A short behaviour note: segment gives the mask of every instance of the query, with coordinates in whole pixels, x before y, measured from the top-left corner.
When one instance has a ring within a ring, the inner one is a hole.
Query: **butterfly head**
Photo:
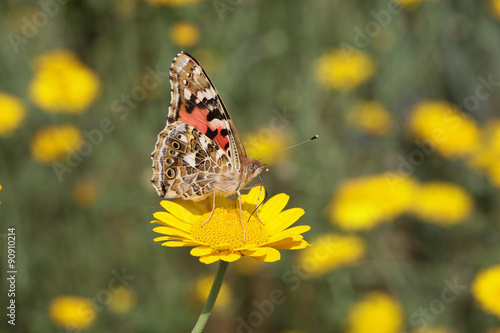
[[[267,165],[263,164],[257,160],[247,159],[245,159],[243,163],[243,175],[247,178],[243,180],[245,184],[249,182],[254,178],[258,176],[266,166]]]

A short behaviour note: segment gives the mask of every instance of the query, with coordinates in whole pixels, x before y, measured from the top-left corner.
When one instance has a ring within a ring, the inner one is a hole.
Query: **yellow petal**
[[[228,262],[232,262],[237,260],[241,257],[241,253],[239,252],[227,251],[223,251],[219,253],[219,258],[224,261]]]
[[[250,192],[246,195],[242,195],[242,209],[249,211],[253,211],[255,208],[259,204],[264,200],[265,196],[265,189],[261,186],[257,186],[253,188],[252,188]],[[258,203],[257,202],[258,199]]]
[[[278,249],[286,249],[288,250],[301,249],[311,245],[302,239],[301,235],[300,238],[296,237],[288,237],[275,242],[268,243],[264,244],[261,245],[263,246],[267,246],[272,247]]]
[[[200,246],[193,248],[190,252],[190,254],[193,256],[205,256],[210,254],[214,252],[214,250],[207,246]]]
[[[219,260],[219,257],[216,255],[206,255],[208,256],[203,256],[199,258],[200,262],[207,264],[210,264],[215,262]]]
[[[183,241],[168,241],[161,244],[162,246],[171,247],[180,247],[195,246],[202,245],[197,242]]]
[[[310,230],[311,228],[310,226],[304,225],[302,226],[297,226],[283,231],[269,237],[268,242],[275,242],[287,237],[292,237]]]
[[[271,223],[266,224],[266,228],[271,236],[272,235],[284,230],[294,223],[306,212],[301,208],[294,208],[286,210],[280,213],[273,219]]]
[[[179,219],[187,223],[191,220],[196,219],[196,215],[192,214],[189,210],[180,205],[176,203],[171,201],[164,200],[160,202],[160,203],[163,208]]]
[[[159,237],[154,238],[155,243],[156,242],[163,241],[168,241],[173,240],[178,241],[182,241],[186,240],[185,238],[181,237],[164,236],[161,236]]]
[[[267,262],[272,262],[280,260],[281,255],[279,251],[273,248],[269,247],[261,247],[254,250],[243,251],[241,252],[245,255],[251,256],[259,260]]]
[[[263,222],[271,220],[283,210],[289,200],[289,196],[283,193],[276,195],[269,199],[262,207],[259,211],[259,216]]]
[[[250,250],[241,251],[242,253],[243,254],[249,256],[263,256],[267,254],[267,252],[268,252],[266,247],[261,247],[257,248]]]
[[[190,232],[191,230],[192,225],[183,221],[180,220],[173,215],[169,213],[165,212],[156,212],[152,215],[162,222],[166,223],[168,225],[187,232]]]
[[[187,233],[181,230],[174,228],[163,226],[159,227],[155,227],[153,230],[153,231],[158,233],[167,235],[172,236],[180,236],[185,238],[190,239],[192,238],[190,233]]]
[[[195,215],[202,215],[211,210],[211,205],[208,204],[208,201],[201,201],[197,202],[192,200],[175,200],[174,202],[187,210],[191,213]]]

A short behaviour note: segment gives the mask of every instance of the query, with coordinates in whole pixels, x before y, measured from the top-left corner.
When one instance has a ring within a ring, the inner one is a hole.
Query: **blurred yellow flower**
[[[120,286],[113,291],[110,299],[107,305],[110,310],[116,313],[122,313],[120,314],[126,313],[133,309],[136,305],[137,301],[137,296],[134,290],[126,287]]]
[[[92,325],[96,318],[97,313],[93,303],[91,303],[88,299],[77,296],[61,296],[52,300],[50,304],[49,311],[51,319],[59,326],[69,328],[73,330],[82,330]]]
[[[495,315],[500,319],[500,264],[481,271],[477,274],[472,284],[472,294],[483,310],[487,312]]]
[[[0,190],[2,190],[2,185],[0,183]],[[1,200],[0,203],[1,205]]]
[[[425,142],[428,146],[433,147],[446,157],[452,157],[456,156],[461,157],[472,153],[478,147],[480,136],[480,132],[475,122],[469,119],[450,104],[442,101],[425,101],[418,104],[413,108],[410,121],[410,128],[417,137]]]
[[[334,270],[338,268],[355,264],[365,255],[365,244],[363,239],[357,236],[330,234],[322,234],[311,242],[312,246],[307,248],[301,252],[298,258],[298,265],[304,269],[311,277],[319,276]]]
[[[89,181],[79,181],[74,185],[72,193],[75,203],[79,206],[83,207],[87,207],[93,205],[96,200],[98,195],[96,186],[93,182]]]
[[[489,11],[491,15],[500,20],[500,0],[490,0],[489,3]]]
[[[37,57],[33,63],[35,71],[34,76],[30,84],[29,89],[30,97],[35,105],[47,112],[52,113],[80,113],[90,106],[98,96],[100,89],[100,82],[95,73],[83,65],[72,52],[65,50],[56,50]]]
[[[368,101],[366,102],[361,102],[356,104],[351,108],[350,113],[354,126],[372,135],[384,135],[390,130],[392,123],[391,115],[380,102],[372,101]]]
[[[145,0],[148,2],[153,4],[166,5],[174,7],[190,5],[196,3],[200,2],[202,0]]]
[[[209,295],[215,277],[214,273],[200,278],[196,280],[195,287],[195,297],[198,303],[203,304],[205,303]],[[225,308],[230,302],[232,298],[232,292],[225,282],[223,283],[217,298],[214,308],[219,309]]]
[[[486,127],[482,132],[482,141],[478,149],[472,155],[468,162],[471,167],[477,170],[485,172],[492,184],[500,188],[500,120],[494,120],[486,126]]]
[[[285,148],[289,146],[287,137],[283,131],[274,130],[270,127],[263,127],[248,134],[243,138],[243,142],[245,142],[245,149],[248,156],[259,159]],[[264,164],[271,165],[283,160],[288,156],[287,151],[281,152],[263,160]]]
[[[19,98],[0,92],[0,137],[7,137],[11,135],[20,125],[25,118],[26,114],[25,108],[23,102]]]
[[[78,129],[71,125],[65,125],[53,126],[44,128],[38,131],[35,135],[31,143],[31,152],[35,160],[43,164],[49,164],[62,158],[68,154],[74,152],[78,149],[82,139],[82,135]]]
[[[316,79],[320,85],[336,90],[347,92],[352,90],[369,79],[373,74],[375,70],[375,65],[371,58],[366,54],[361,52],[356,52],[348,54],[339,49],[335,49],[328,53],[323,55],[316,61],[315,68]]]
[[[383,222],[389,222],[407,210],[412,202],[416,182],[411,178],[402,178],[400,182],[392,183],[387,179],[385,175],[376,175],[371,177],[357,178],[348,180],[339,185],[332,199],[330,210],[330,218],[333,224],[345,230],[365,230],[373,228],[374,226]]]
[[[176,22],[169,30],[169,35],[172,41],[177,45],[181,47],[191,47],[198,43],[200,37],[200,33],[198,28],[191,23],[187,22]]]
[[[349,311],[348,320],[349,329],[346,331],[349,333],[364,333],[368,332],[387,333],[397,333],[401,332],[403,325],[403,312],[400,304],[387,294],[380,292],[370,292],[364,299],[353,306]]]
[[[473,208],[473,199],[464,189],[452,183],[440,182],[430,182],[419,186],[415,191],[414,200],[413,204],[411,208],[416,215],[421,219],[426,222],[434,223],[442,225],[452,225],[462,222],[471,212]]]
[[[190,253],[194,256],[199,257],[201,262],[208,264],[221,260],[228,262],[236,261],[243,255],[262,261],[269,262],[280,260],[280,253],[277,249],[301,249],[309,246],[301,234],[309,230],[309,226],[297,226],[288,228],[300,218],[305,212],[300,208],[293,208],[283,211],[290,197],[285,194],[275,195],[262,205],[258,212],[259,220],[255,211],[256,204],[264,201],[265,191],[259,187],[255,187],[246,195],[242,195],[242,219],[245,223],[245,237],[242,228],[239,208],[235,208],[234,201],[227,198],[220,197],[210,219],[213,202],[211,197],[199,202],[179,199],[174,201],[162,201],[161,206],[169,212],[155,212],[154,217],[159,219],[151,222],[163,225],[152,229],[156,232],[167,236],[156,237],[154,241],[163,242],[163,246],[173,247],[194,246]]]

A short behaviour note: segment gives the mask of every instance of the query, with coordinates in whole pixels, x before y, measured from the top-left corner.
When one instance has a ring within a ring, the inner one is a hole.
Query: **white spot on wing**
[[[184,90],[184,97],[188,100],[189,100],[192,94],[191,93],[186,87]]]
[[[196,96],[199,100],[203,100],[203,99],[205,96],[202,91],[198,91]]]
[[[215,97],[214,93],[213,93],[212,89],[207,88],[206,90],[205,88],[205,95],[207,98],[208,99],[214,99]]]
[[[195,167],[195,158],[193,156],[189,155],[184,155],[183,158],[184,161],[190,165],[190,166]]]

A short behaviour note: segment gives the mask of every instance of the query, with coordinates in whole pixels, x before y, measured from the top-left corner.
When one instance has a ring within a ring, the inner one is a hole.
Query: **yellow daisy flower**
[[[413,108],[409,126],[413,133],[425,144],[431,149],[435,149],[446,157],[461,157],[469,155],[477,149],[480,141],[480,131],[476,123],[469,119],[450,104],[442,101],[425,101],[418,104]]]
[[[26,112],[23,103],[20,99],[10,95],[0,92],[0,137],[7,137],[11,135],[20,125],[26,116]]]
[[[88,299],[77,296],[61,296],[52,300],[49,307],[50,316],[54,323],[62,327],[70,327],[74,329],[82,330],[92,325],[96,318],[97,313],[94,305]]]
[[[30,97],[35,105],[47,112],[52,113],[73,113],[77,114],[82,112],[92,104],[99,94],[100,88],[100,82],[96,74],[79,61],[77,57],[71,52],[66,50],[56,50],[37,57],[34,61],[35,72],[29,88]]]
[[[472,294],[484,311],[495,315],[500,318],[500,264],[481,271],[476,276],[472,284]]]
[[[199,41],[200,35],[199,29],[194,25],[188,22],[178,22],[173,25],[169,30],[169,35],[172,41],[177,45],[183,47],[191,47],[195,45]]]
[[[54,126],[43,128],[36,133],[31,143],[31,153],[36,161],[43,164],[49,164],[62,158],[68,154],[76,151],[79,147],[83,137],[78,129],[71,125],[62,125],[58,126]]]
[[[163,246],[173,247],[194,246],[190,253],[204,263],[208,264],[220,260],[231,262],[238,260],[242,255],[249,256],[261,261],[272,262],[280,260],[280,253],[277,249],[302,249],[309,245],[303,238],[302,233],[311,230],[309,226],[297,226],[288,228],[304,214],[303,208],[294,208],[282,211],[290,197],[285,194],[279,194],[271,198],[259,208],[258,217],[254,211],[257,201],[262,202],[265,195],[264,190],[260,191],[260,187],[255,187],[246,195],[242,195],[242,218],[245,229],[245,241],[240,218],[240,212],[232,200],[219,197],[213,214],[209,221],[203,226],[210,216],[212,209],[212,198],[197,202],[179,199],[174,201],[162,201],[161,205],[167,212],[155,212],[154,217],[158,219],[151,222],[163,225],[153,229],[156,232],[167,236],[156,237],[154,241],[163,242]]]
[[[345,230],[367,230],[372,228],[378,224],[391,221],[401,214],[407,211],[411,204],[413,199],[414,189],[417,184],[412,178],[402,178],[400,181],[393,183],[384,175],[376,175],[369,177],[362,177],[348,180],[342,183],[336,190],[331,202],[330,211],[330,219],[333,224]]]
[[[368,332],[387,333],[400,333],[403,326],[403,312],[399,303],[390,296],[381,292],[370,292],[364,299],[353,306],[350,311],[348,317],[349,328],[346,332],[351,333],[364,333]]]
[[[316,62],[315,69],[316,79],[320,85],[332,89],[347,92],[352,90],[369,79],[374,73],[375,69],[375,65],[371,58],[366,53],[358,52],[347,54],[342,49],[334,49],[329,53],[322,55]]]
[[[298,258],[298,265],[304,269],[310,276],[314,277],[322,275],[338,268],[355,264],[360,259],[365,255],[365,243],[363,239],[357,236],[330,234],[324,234],[311,241],[311,246],[302,251]]]
[[[471,212],[473,208],[473,199],[464,189],[452,183],[440,182],[431,182],[419,186],[415,191],[413,205],[411,206],[412,212],[424,221],[444,225],[451,225],[459,223],[465,219]]]
[[[366,102],[358,103],[353,106],[350,113],[354,126],[370,134],[380,136],[386,134],[390,130],[392,123],[391,115],[380,102],[372,101],[368,101]]]

